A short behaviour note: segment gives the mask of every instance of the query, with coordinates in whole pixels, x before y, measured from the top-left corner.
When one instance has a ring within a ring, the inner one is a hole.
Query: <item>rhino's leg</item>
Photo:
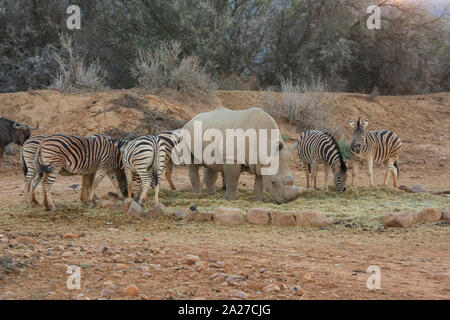
[[[228,200],[234,200],[238,199],[237,191],[238,183],[241,172],[241,165],[235,164],[231,164],[233,165],[225,165],[223,166],[224,178],[225,176],[226,191],[224,195],[224,198]]]
[[[266,198],[264,194],[263,183],[262,176],[258,175],[255,175],[254,186],[254,192],[256,196],[255,199],[255,201],[266,201]]]
[[[205,168],[205,172],[204,181],[206,186],[206,190],[208,194],[212,194],[211,195],[216,193],[215,186],[218,176],[218,172],[213,170],[209,168]]]
[[[190,164],[189,166],[188,164],[189,175],[192,186],[193,192],[198,193],[202,192],[201,191],[201,184],[199,172],[200,165],[196,164]]]

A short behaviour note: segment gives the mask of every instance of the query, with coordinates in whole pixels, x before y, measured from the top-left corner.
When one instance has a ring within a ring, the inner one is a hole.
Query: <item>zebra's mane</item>
[[[343,155],[335,138],[333,135],[327,132],[324,132],[324,133],[332,142],[335,145],[338,152],[339,161],[340,161],[341,172],[345,173],[347,171],[347,167],[345,163]]]

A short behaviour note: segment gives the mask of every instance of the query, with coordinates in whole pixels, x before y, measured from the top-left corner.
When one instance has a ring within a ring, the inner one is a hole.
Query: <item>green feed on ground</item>
[[[216,208],[222,206],[240,208],[245,212],[250,208],[256,207],[273,209],[290,212],[294,212],[306,209],[316,209],[328,216],[335,218],[335,226],[340,226],[373,229],[383,228],[380,217],[387,212],[411,211],[418,212],[424,208],[433,207],[441,210],[446,207],[450,207],[450,198],[443,196],[424,193],[407,193],[391,187],[359,187],[357,195],[355,189],[350,187],[343,193],[339,193],[332,187],[328,192],[320,190],[304,190],[297,200],[284,204],[257,202],[252,200],[254,196],[253,191],[240,189],[239,193],[240,199],[235,201],[229,201],[222,199],[223,191],[219,189],[216,195],[196,194],[186,190],[171,191],[167,190],[160,191],[160,201],[166,206],[167,212],[172,213],[178,208],[188,208],[195,205],[200,212],[212,212]],[[131,225],[141,228],[153,223],[153,226],[160,225],[163,229],[175,223],[171,218],[142,218],[138,219],[124,216],[121,210],[98,209],[85,209],[81,204],[74,202],[64,203],[66,208],[49,212],[43,211],[41,207],[30,209],[19,207],[8,207],[0,209],[0,226],[15,225],[22,223],[32,223],[33,219],[39,219],[35,222],[61,222],[66,224],[79,223],[91,228],[102,227],[106,225],[117,226]]]

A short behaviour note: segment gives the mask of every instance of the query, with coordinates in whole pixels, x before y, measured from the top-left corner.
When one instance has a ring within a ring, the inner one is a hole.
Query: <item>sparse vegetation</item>
[[[106,71],[103,71],[98,60],[89,64],[86,64],[84,58],[76,56],[73,51],[73,44],[72,37],[67,35],[61,34],[60,37],[60,43],[62,48],[66,51],[64,56],[57,54],[55,57],[59,67],[57,74],[50,84],[49,88],[64,92],[91,91],[99,91],[107,89],[105,82]]]
[[[198,57],[191,55],[192,56],[181,57],[181,46],[179,42],[167,42],[163,41],[154,48],[138,50],[138,55],[131,67],[131,73],[136,79],[140,88],[149,93],[157,93],[162,90],[168,88],[179,91],[190,96],[194,96],[200,92],[205,92],[215,89],[214,83],[201,65]]]
[[[344,158],[348,160],[351,158],[350,149],[350,144],[344,139],[342,139],[338,141],[338,146],[343,155]]]

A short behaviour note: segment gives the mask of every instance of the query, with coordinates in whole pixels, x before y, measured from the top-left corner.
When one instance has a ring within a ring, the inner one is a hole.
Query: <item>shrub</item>
[[[103,72],[98,60],[88,65],[86,65],[82,57],[74,56],[71,37],[66,35],[60,35],[60,40],[61,46],[66,52],[65,56],[57,54],[55,59],[59,67],[58,73],[51,83],[49,88],[64,92],[89,91],[99,91],[107,89],[105,81],[106,72]]]
[[[237,72],[233,72],[228,76],[223,75],[219,76],[217,81],[219,89],[224,90],[236,90],[251,91],[255,91],[259,90],[259,81],[257,77],[253,75],[249,76],[241,74],[240,76]]]
[[[286,119],[289,123],[297,128],[301,131],[310,130],[314,129],[328,131],[332,133],[335,131],[327,122],[329,118],[329,112],[325,105],[325,99],[326,85],[320,78],[313,79],[308,83],[295,82],[290,78],[282,78],[280,82],[281,84],[281,92],[277,100],[277,94],[272,91],[268,91],[268,98],[264,106],[267,111],[274,117]]]
[[[180,58],[181,52],[181,48],[180,43],[175,41],[169,42],[164,41],[154,48],[146,49],[139,49],[137,57],[131,67],[132,74],[136,79],[140,87],[146,91],[152,93],[157,93],[166,88],[173,89],[188,95],[193,96],[202,91],[215,90],[215,85],[200,63],[199,58],[193,55]]]
[[[350,149],[350,144],[344,139],[342,139],[338,141],[338,146],[343,155],[344,158],[348,160],[351,158]]]

